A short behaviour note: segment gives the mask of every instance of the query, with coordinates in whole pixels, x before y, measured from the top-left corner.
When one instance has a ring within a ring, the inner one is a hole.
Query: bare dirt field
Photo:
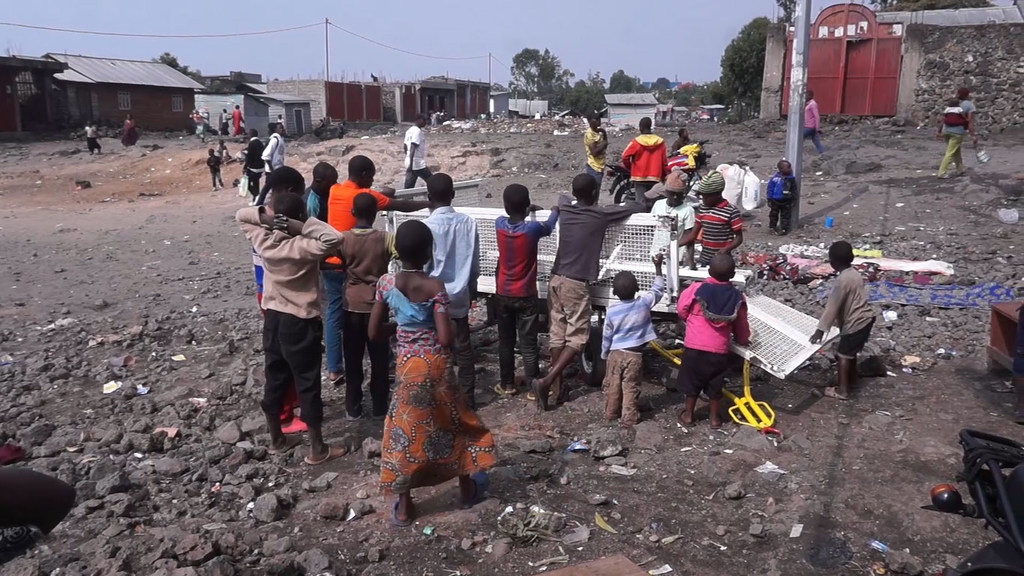
[[[571,403],[539,415],[524,395],[496,398],[497,356],[493,327],[476,331],[480,414],[496,435],[501,461],[491,476],[490,500],[466,512],[454,507],[455,484],[416,493],[419,518],[411,529],[390,527],[390,503],[377,494],[379,461],[369,453],[382,423],[343,419],[343,390],[325,389],[326,434],[356,451],[317,470],[301,464],[300,454],[269,456],[258,401],[262,377],[261,320],[255,301],[249,250],[232,217],[245,200],[230,189],[211,193],[203,146],[191,138],[143,135],[140,146],[125,151],[115,140],[103,140],[105,155],[89,157],[81,140],[0,145],[0,354],[12,357],[0,370],[0,442],[11,440],[27,449],[25,465],[75,484],[79,496],[71,515],[34,551],[1,567],[0,574],[142,575],[320,574],[422,576],[537,574],[544,560],[565,556],[570,565],[620,552],[649,570],[668,564],[680,575],[864,574],[883,556],[867,547],[871,538],[908,551],[928,575],[994,538],[977,523],[921,510],[932,484],[953,480],[961,461],[955,433],[967,426],[1023,440],[1024,430],[1009,423],[1013,394],[998,392],[1007,377],[986,370],[989,310],[886,305],[898,318],[876,323],[871,350],[890,377],[864,378],[853,400],[842,404],[811,393],[833,379],[825,352],[788,380],[760,379],[753,394],[775,407],[784,439],[773,443],[749,428],[732,425],[712,433],[705,420],[686,430],[675,422],[682,398],[661,384],[668,367],[654,355],[647,357],[643,423],[628,432],[603,422],[601,391],[576,383]],[[1024,290],[1024,224],[1002,224],[995,210],[1022,206],[1024,135],[991,135],[986,142],[993,161],[980,166],[968,150],[968,176],[941,181],[933,177],[942,149],[930,129],[868,122],[830,126],[825,135],[826,155],[805,157],[803,227],[784,241],[767,234],[767,209],[752,213],[742,253],[774,252],[781,243],[824,245],[841,238],[896,258],[944,260],[955,267],[952,283],[965,287],[990,282]],[[486,205],[498,207],[504,185],[526,183],[538,204],[551,203],[583,167],[582,136],[466,131],[430,135],[429,160],[457,179],[485,178]],[[307,175],[320,159],[343,168],[353,154],[366,154],[378,163],[378,184],[398,185],[401,178],[401,136],[356,136],[325,142],[288,142],[288,162]],[[763,180],[771,176],[784,144],[781,124],[692,126],[693,138],[709,138],[717,161],[746,160]],[[497,520],[509,505],[520,518],[532,504],[565,515],[567,528],[532,542],[511,540]],[[813,286],[763,281],[749,287],[814,316],[823,309]],[[565,451],[578,438],[614,454],[611,461]],[[589,527],[589,539],[569,546],[561,540],[580,525]],[[113,367],[108,359],[129,354],[136,360],[131,368]],[[631,135],[615,135],[610,151],[621,152]],[[119,392],[102,394],[107,381],[124,382]],[[754,471],[769,460],[785,474]],[[153,431],[160,426],[180,429],[174,439]],[[233,164],[224,169],[227,182],[240,175]],[[597,513],[616,533],[596,526]],[[613,474],[613,463],[636,472]]]

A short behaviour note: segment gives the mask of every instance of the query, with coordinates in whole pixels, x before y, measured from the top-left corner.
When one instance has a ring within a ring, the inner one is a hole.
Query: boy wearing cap
[[[685,235],[695,226],[695,212],[692,206],[685,201],[687,193],[683,172],[679,170],[673,170],[668,176],[664,184],[657,184],[644,195],[651,200],[658,199],[654,204],[651,210],[651,215],[658,218],[650,253],[653,258],[659,254],[666,254],[671,240],[671,219],[674,218],[680,233]],[[693,266],[694,246],[691,242],[686,247],[687,256],[686,263]]]
[[[699,266],[709,266],[715,254],[722,253],[729,255],[743,243],[742,223],[739,210],[722,197],[725,187],[725,181],[721,173],[714,171],[700,180],[695,192],[701,197],[701,204],[696,210],[694,227],[678,239],[678,246],[685,246],[694,242],[701,234],[702,251],[699,261]],[[691,269],[696,269],[696,265],[691,265]]]

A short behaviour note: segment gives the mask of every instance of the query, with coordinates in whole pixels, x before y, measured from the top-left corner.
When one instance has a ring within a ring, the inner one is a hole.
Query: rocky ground
[[[388,521],[390,506],[376,491],[381,424],[343,420],[341,391],[325,391],[328,436],[353,448],[353,454],[314,470],[301,464],[300,454],[270,457],[257,404],[261,381],[260,320],[254,299],[248,250],[232,219],[242,200],[229,191],[210,192],[203,146],[191,139],[144,135],[140,147],[125,152],[115,140],[104,140],[107,154],[90,158],[80,140],[0,145],[0,235],[3,239],[0,319],[0,439],[25,447],[28,466],[74,483],[79,497],[72,513],[37,550],[0,568],[0,573],[22,575],[201,574],[521,575],[622,552],[648,570],[670,564],[674,574],[864,574],[883,557],[866,545],[872,538],[909,553],[888,558],[891,573],[933,573],[994,537],[973,522],[922,511],[931,484],[952,480],[959,466],[956,432],[965,425],[1020,439],[1023,433],[1007,421],[1012,395],[995,392],[1006,378],[986,372],[987,311],[890,306],[898,319],[876,325],[872,350],[891,377],[865,379],[854,401],[838,404],[811,394],[831,379],[825,354],[789,379],[759,381],[753,394],[775,406],[785,439],[774,443],[741,426],[710,433],[705,422],[686,430],[675,422],[681,398],[660,385],[666,367],[651,356],[644,391],[644,422],[626,433],[602,422],[600,391],[578,385],[572,402],[554,412],[538,415],[523,396],[497,400],[489,391],[497,376],[493,328],[477,332],[481,415],[497,435],[502,460],[492,475],[491,498],[468,512],[454,508],[455,485],[417,492],[420,518],[413,528],[393,529]],[[968,177],[939,182],[932,176],[942,148],[927,130],[874,122],[830,126],[823,158],[810,158],[804,186],[804,228],[784,241],[820,245],[841,238],[903,258],[944,260],[954,265],[957,283],[997,282],[1024,287],[1020,227],[997,221],[996,208],[1021,207],[1022,182],[1013,179],[1024,150],[1021,134],[991,135],[992,163],[979,167],[970,157]],[[431,138],[431,159],[458,180],[484,176],[488,205],[497,206],[501,188],[514,180],[529,185],[539,203],[550,202],[583,166],[578,126],[450,131]],[[401,140],[392,134],[357,134],[340,141],[289,143],[289,162],[307,174],[319,159],[343,165],[352,154],[365,153],[378,163],[382,183],[399,183]],[[744,159],[765,179],[781,154],[782,126],[768,123],[742,127],[696,126],[690,134],[710,139],[718,160]],[[763,281],[751,287],[813,315],[821,312],[813,286]],[[766,235],[766,212],[757,210],[748,221],[747,252],[775,251],[781,239]],[[590,454],[565,451],[578,438],[590,442]],[[622,150],[630,136],[615,135],[611,150]],[[769,461],[785,472],[755,470]],[[906,355],[922,359],[903,372]],[[528,515],[532,505],[555,515]],[[104,383],[122,386],[104,395]]]

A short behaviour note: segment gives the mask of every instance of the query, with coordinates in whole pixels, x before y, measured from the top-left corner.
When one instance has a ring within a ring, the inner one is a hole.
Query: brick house
[[[120,126],[127,114],[131,114],[140,130],[182,130],[190,127],[189,116],[195,106],[195,91],[203,89],[202,85],[174,69],[158,62],[104,58],[49,53],[43,57],[65,64],[68,69],[55,75],[58,119],[68,125],[80,125],[88,120],[111,126]]]
[[[0,133],[29,131],[50,128],[53,124],[53,103],[51,98],[53,74],[65,69],[65,65],[46,59],[17,56],[13,57],[0,56]]]

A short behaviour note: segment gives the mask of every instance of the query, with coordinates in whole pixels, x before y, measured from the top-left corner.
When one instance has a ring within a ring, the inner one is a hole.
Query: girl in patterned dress
[[[433,239],[429,228],[420,221],[410,220],[401,224],[396,233],[395,247],[402,265],[400,273],[383,275],[378,281],[375,302],[370,321],[369,334],[371,339],[385,339],[397,335],[396,389],[385,421],[381,465],[381,491],[399,496],[393,506],[392,522],[398,526],[410,526],[415,515],[411,495],[411,488],[435,486],[454,478],[459,477],[461,507],[468,508],[484,499],[487,485],[486,471],[496,463],[493,437],[469,405],[449,374],[449,350],[453,340],[453,332],[448,315],[448,298],[443,282],[423,272],[423,268],[431,259]],[[389,323],[390,312],[394,312],[396,322]]]

